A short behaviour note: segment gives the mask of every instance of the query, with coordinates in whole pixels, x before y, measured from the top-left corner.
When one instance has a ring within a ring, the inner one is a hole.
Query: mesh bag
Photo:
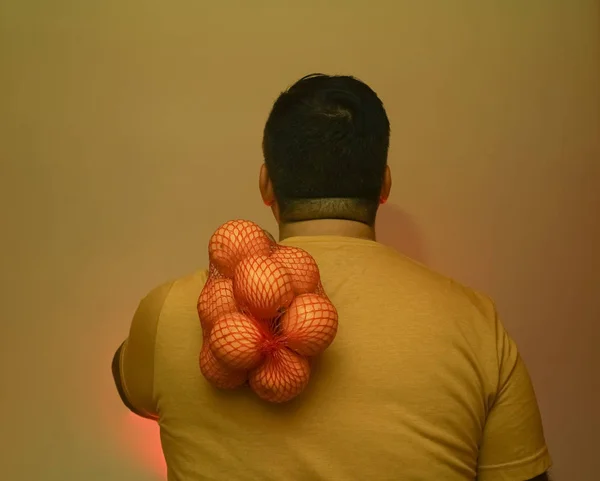
[[[310,360],[324,351],[334,341],[338,325],[337,311],[326,295],[321,284],[318,266],[310,254],[299,248],[278,245],[270,235],[250,221],[236,220],[226,223],[217,229],[209,241],[209,277],[199,297],[197,306],[203,334],[203,343],[199,360],[201,372],[210,383],[221,389],[234,389],[246,384],[263,400],[278,403],[288,401],[300,394],[308,384],[310,376]]]

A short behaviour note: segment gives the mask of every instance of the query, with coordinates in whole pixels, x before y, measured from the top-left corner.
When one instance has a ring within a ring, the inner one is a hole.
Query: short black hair
[[[299,80],[277,98],[265,125],[263,141],[264,158],[279,206],[282,223],[323,218],[333,218],[355,220],[370,224],[374,222],[386,167],[390,133],[390,125],[383,103],[368,85],[351,76],[311,74]]]

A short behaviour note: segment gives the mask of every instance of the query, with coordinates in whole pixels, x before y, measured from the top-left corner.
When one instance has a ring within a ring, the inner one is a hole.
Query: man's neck
[[[314,220],[282,224],[279,227],[279,241],[292,237],[311,236],[339,236],[375,240],[375,231],[373,227],[362,223],[348,220],[323,219],[321,220]]]

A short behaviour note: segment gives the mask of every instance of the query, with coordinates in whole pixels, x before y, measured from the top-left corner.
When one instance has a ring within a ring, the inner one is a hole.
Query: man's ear
[[[259,178],[259,188],[262,199],[265,205],[269,206],[273,206],[276,201],[272,184],[266,165],[262,164],[260,171]]]
[[[385,203],[388,199],[391,191],[392,183],[391,171],[388,165],[386,167],[384,174],[380,196],[380,203]]]
[[[261,195],[263,201],[266,206],[270,207],[277,223],[280,224],[280,213],[278,204],[275,196],[272,182],[268,173],[267,167],[264,163],[261,167],[259,177],[259,188]]]

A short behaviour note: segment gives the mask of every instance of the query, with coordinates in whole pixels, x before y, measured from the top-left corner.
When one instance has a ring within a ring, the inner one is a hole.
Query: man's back
[[[292,237],[282,243],[303,248],[317,259],[325,289],[338,310],[340,326],[335,342],[315,364],[307,391],[290,403],[275,406],[260,400],[246,388],[231,392],[217,391],[201,375],[198,364],[202,335],[195,304],[207,276],[203,271],[156,290],[143,302],[141,316],[155,321],[155,330],[145,322],[143,337],[154,346],[153,399],[160,417],[161,435],[171,481],[205,479],[254,480],[474,480],[531,479],[547,469],[550,464],[535,398],[525,369],[512,342],[497,319],[492,302],[373,241],[346,237]]]
[[[373,241],[378,207],[388,200],[393,182],[388,160],[391,126],[382,102],[373,89],[353,76],[313,74],[301,78],[277,97],[265,124],[262,142],[264,161],[259,173],[259,195],[272,212],[284,243],[305,248],[320,265],[323,285],[339,312],[339,332],[332,346],[315,363],[308,388],[299,397],[283,405],[266,404],[246,389],[228,392],[214,390],[201,375],[198,360],[203,335],[196,311],[196,302],[207,276],[206,271],[158,288],[142,301],[133,320],[129,338],[118,350],[113,362],[113,374],[122,399],[136,413],[159,420],[171,480],[189,481],[201,479],[303,481],[322,480],[462,480],[509,481],[528,480],[544,473],[550,464],[536,401],[527,372],[488,299],[432,272]]]

